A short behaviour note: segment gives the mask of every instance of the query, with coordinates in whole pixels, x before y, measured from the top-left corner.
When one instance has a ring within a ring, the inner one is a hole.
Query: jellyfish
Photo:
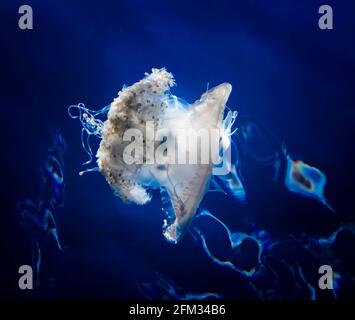
[[[249,119],[244,119],[239,122],[240,133],[237,137],[237,147],[239,150],[239,156],[244,167],[252,168],[254,174],[256,166],[260,167],[262,172],[267,173],[268,171],[268,176],[272,176],[274,182],[283,184],[286,189],[291,192],[299,195],[317,200],[326,206],[330,211],[334,212],[334,210],[328,203],[325,197],[326,175],[319,169],[313,166],[307,164],[301,160],[294,160],[289,153],[284,143],[279,143],[274,135],[261,125]],[[253,167],[249,164],[255,164]],[[257,178],[260,179],[260,174]]]
[[[200,99],[193,103],[189,104],[171,94],[170,90],[175,84],[172,74],[163,69],[153,69],[151,74],[146,73],[145,78],[130,86],[123,88],[111,104],[98,112],[94,112],[81,105],[69,106],[69,114],[80,119],[83,124],[83,135],[87,134],[87,143],[83,145],[92,159],[92,152],[88,141],[91,135],[97,135],[101,140],[96,156],[98,166],[88,171],[98,170],[105,178],[116,194],[124,201],[143,205],[151,200],[150,190],[160,188],[163,194],[167,194],[171,210],[166,210],[168,217],[164,222],[163,233],[168,241],[177,243],[185,233],[201,202],[209,187],[215,164],[221,164],[221,145],[223,150],[230,150],[230,136],[234,133],[232,126],[236,117],[236,112],[229,111],[224,119],[225,106],[232,89],[230,83],[223,83],[203,93]],[[218,169],[229,174],[230,162],[226,162]],[[107,119],[103,121],[99,120],[97,115],[107,113]],[[73,114],[74,109],[79,110],[79,114]]]
[[[302,195],[308,197],[313,198],[319,201],[323,204],[330,210],[334,213],[334,210],[328,203],[324,195],[325,188],[326,182],[326,177],[324,173],[315,167],[311,166],[300,160],[294,160],[289,156],[287,156],[287,168],[285,176],[285,185],[287,189],[291,191]]]
[[[242,204],[256,200],[260,190],[266,196],[264,201],[278,200],[280,190],[290,192],[319,201],[332,210],[325,197],[326,176],[322,171],[299,160],[293,160],[285,148],[267,129],[248,119],[239,119],[238,128],[234,126],[238,114],[226,105],[232,90],[230,83],[223,83],[203,93],[200,99],[191,104],[171,93],[171,89],[176,85],[173,75],[164,69],[154,69],[141,80],[128,87],[124,86],[112,103],[99,110],[91,110],[82,103],[68,107],[70,117],[79,119],[82,126],[81,132],[82,144],[89,158],[83,165],[89,165],[95,158],[91,145],[91,137],[97,137],[101,140],[95,153],[97,166],[81,171],[79,175],[96,170],[102,174],[117,196],[125,202],[144,205],[152,199],[152,189],[160,189],[163,211],[167,214],[163,226],[163,236],[171,243],[177,244],[188,231],[192,238],[212,264],[231,273],[237,273],[260,298],[303,297],[314,299],[320,295],[317,288],[317,278],[313,275],[318,263],[340,264],[340,260],[335,255],[334,245],[341,234],[337,229],[332,236],[319,239],[312,235],[274,234],[269,230],[264,230],[254,222],[252,216],[245,216],[242,226],[231,226],[224,218],[200,205],[207,192],[219,191],[227,196],[223,201],[236,200]],[[159,276],[157,282],[140,284],[140,289],[146,297],[194,299],[217,298],[223,296],[218,293],[187,294],[166,278]],[[293,283],[291,293],[285,293],[282,286],[291,279]],[[223,237],[222,247],[217,250],[215,244],[217,232]],[[203,227],[206,222],[212,226],[213,232],[209,232]],[[353,277],[348,271],[346,277]],[[337,289],[332,293],[337,296]]]

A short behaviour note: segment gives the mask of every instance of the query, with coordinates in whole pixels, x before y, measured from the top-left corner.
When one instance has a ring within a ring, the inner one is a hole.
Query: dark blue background
[[[173,93],[191,102],[197,99],[209,83],[210,87],[226,81],[234,85],[228,106],[238,111],[240,116],[250,117],[266,126],[280,141],[285,143],[290,153],[325,172],[328,178],[326,195],[339,216],[336,222],[320,219],[322,208],[301,202],[296,207],[281,198],[265,207],[269,198],[267,184],[261,186],[262,191],[252,207],[256,221],[274,232],[289,232],[291,228],[327,234],[342,221],[354,222],[353,180],[355,117],[354,101],[355,69],[354,18],[355,4],[351,1],[186,1],[26,1],[34,10],[34,31],[21,31],[18,27],[18,9],[23,1],[0,1],[0,44],[1,166],[2,170],[1,189],[1,270],[6,279],[2,287],[5,298],[25,296],[17,288],[17,269],[20,264],[29,263],[24,241],[19,230],[15,207],[16,202],[28,196],[36,198],[39,186],[39,168],[53,132],[58,128],[67,140],[68,149],[65,157],[67,180],[65,208],[58,214],[61,237],[66,250],[57,270],[57,291],[25,294],[43,297],[139,297],[134,283],[152,278],[152,269],[172,278],[187,291],[208,291],[207,279],[220,289],[228,291],[228,283],[219,269],[211,265],[189,236],[175,247],[165,242],[161,234],[163,216],[159,196],[146,206],[124,205],[112,192],[100,174],[77,175],[86,156],[81,147],[79,124],[68,117],[67,106],[81,102],[92,108],[100,108],[110,103],[124,84],[132,84],[153,67],[165,67],[174,74],[178,84]],[[211,196],[210,205],[215,214],[230,220],[245,209],[232,201],[216,203],[218,196]],[[334,11],[334,30],[323,31],[318,28],[318,9],[321,4],[331,4]],[[238,290],[234,294],[239,298],[254,297],[236,278]]]

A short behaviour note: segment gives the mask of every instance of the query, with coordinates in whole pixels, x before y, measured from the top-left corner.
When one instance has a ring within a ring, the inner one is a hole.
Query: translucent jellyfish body
[[[230,151],[230,137],[233,133],[231,129],[237,112],[230,112],[223,118],[226,103],[232,89],[230,84],[224,83],[206,92],[194,104],[188,104],[170,93],[170,88],[175,85],[172,74],[163,69],[153,69],[151,74],[146,74],[145,78],[128,87],[124,87],[110,106],[94,113],[81,105],[70,107],[69,112],[72,117],[79,117],[83,125],[83,133],[99,136],[101,140],[97,154],[98,169],[118,196],[125,201],[143,205],[150,200],[149,188],[160,188],[171,209],[166,211],[168,215],[163,228],[163,234],[168,241],[175,243],[182,237],[195,214],[208,188],[215,164],[219,162],[221,149]],[[208,132],[207,143],[209,152],[202,152],[205,135],[200,133]],[[96,118],[98,114],[107,112],[107,120],[103,122]],[[224,165],[227,174],[232,167],[229,160]],[[79,116],[74,116],[72,112],[73,107],[79,110]],[[85,144],[85,149],[91,153],[90,144]],[[190,138],[197,132],[195,139]]]
[[[285,184],[288,189],[292,192],[298,193],[307,197],[313,198],[319,201],[329,208],[330,210],[334,212],[333,208],[328,204],[326,199],[324,193],[326,182],[326,178],[325,174],[318,169],[314,167],[307,164],[300,160],[296,161],[292,160],[288,155],[287,158],[287,169],[285,177]]]

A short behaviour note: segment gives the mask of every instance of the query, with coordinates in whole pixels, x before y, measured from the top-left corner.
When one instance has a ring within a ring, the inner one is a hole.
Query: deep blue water
[[[81,102],[92,108],[102,108],[111,102],[123,85],[136,82],[153,67],[165,67],[173,73],[178,84],[173,93],[192,103],[205,89],[226,81],[234,86],[228,104],[230,108],[239,112],[239,120],[251,119],[271,132],[276,142],[266,137],[262,145],[285,144],[293,159],[301,159],[323,171],[327,176],[326,196],[336,215],[315,201],[291,194],[272,184],[264,168],[251,165],[245,169],[245,179],[251,196],[245,205],[218,194],[208,194],[203,205],[235,230],[242,230],[245,217],[282,240],[290,234],[298,236],[302,233],[327,237],[341,225],[353,223],[355,218],[354,193],[355,82],[354,3],[350,1],[327,1],[334,9],[334,30],[321,31],[318,27],[318,8],[325,1],[193,1],[135,1],[26,1],[34,10],[34,31],[22,31],[17,28],[19,0],[0,4],[0,70],[1,139],[2,143],[1,166],[3,175],[1,181],[1,273],[5,280],[0,294],[5,297],[48,298],[142,298],[136,283],[155,281],[157,272],[177,284],[183,292],[217,292],[226,297],[244,299],[257,297],[240,275],[213,265],[189,234],[176,246],[167,243],[161,235],[163,216],[158,192],[149,204],[143,207],[123,204],[112,192],[102,176],[96,173],[78,176],[82,164],[87,158],[81,146],[79,125],[68,117],[67,106]],[[30,264],[28,242],[20,227],[16,204],[26,197],[37,199],[40,189],[40,168],[56,129],[61,132],[67,143],[65,156],[65,204],[56,214],[60,237],[64,250],[54,261],[55,288],[50,288],[44,280],[39,289],[22,293],[17,286],[19,264]],[[354,239],[346,234],[336,249],[348,273],[354,275]],[[279,256],[294,256],[311,271],[319,265],[304,254],[293,254],[291,246],[280,250]],[[223,248],[225,237],[218,226],[206,225],[214,246]],[[292,298],[293,280],[285,276],[277,289],[278,296]],[[344,285],[342,297],[354,297],[354,284]],[[240,261],[247,261],[251,249],[238,254]],[[328,294],[320,292],[320,297],[328,298]],[[296,297],[310,298],[302,294]]]

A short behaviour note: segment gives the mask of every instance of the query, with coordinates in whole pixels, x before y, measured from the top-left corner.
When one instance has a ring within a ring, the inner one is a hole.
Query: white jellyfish
[[[83,126],[83,134],[100,136],[101,140],[97,153],[97,168],[104,176],[117,195],[124,201],[143,205],[151,199],[149,189],[159,188],[168,195],[173,212],[164,223],[163,234],[168,241],[177,243],[184,234],[189,224],[196,213],[209,185],[216,164],[221,163],[221,151],[226,152],[231,149],[230,137],[234,132],[232,128],[237,113],[229,111],[224,119],[225,106],[232,89],[230,84],[224,83],[207,91],[194,104],[189,104],[171,94],[169,89],[175,85],[172,74],[163,69],[152,69],[152,73],[145,74],[145,78],[128,87],[124,87],[110,105],[99,111],[93,112],[81,104],[69,107],[69,115],[80,118]],[[231,172],[233,167],[228,157],[223,165],[226,170],[222,174]],[[91,155],[91,150],[88,140],[83,139],[84,148]],[[103,122],[96,117],[107,112],[107,120]],[[79,115],[72,115],[73,108],[79,110]],[[208,146],[207,151],[204,145]]]

